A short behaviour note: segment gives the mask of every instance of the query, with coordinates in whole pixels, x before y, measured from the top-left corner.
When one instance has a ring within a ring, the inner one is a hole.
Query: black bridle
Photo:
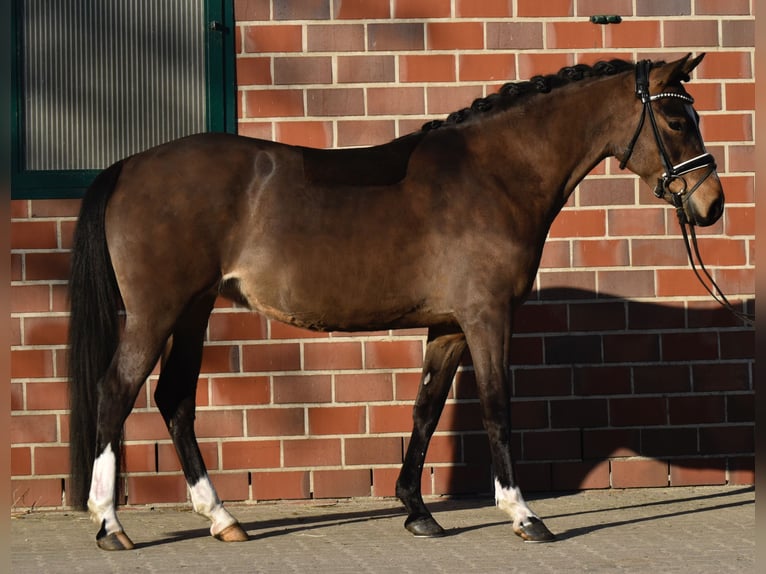
[[[642,113],[636,130],[627,147],[626,152],[620,164],[620,169],[624,169],[631,155],[648,116],[665,171],[659,179],[654,191],[655,197],[667,199],[675,208],[691,267],[701,284],[714,299],[738,318],[750,326],[754,323],[754,316],[740,311],[733,307],[705,267],[700,256],[694,224],[687,219],[684,205],[700,186],[717,168],[714,157],[707,152],[675,165],[671,161],[662,139],[652,105],[654,101],[666,98],[676,98],[692,105],[695,100],[687,94],[678,92],[663,92],[653,95],[649,94],[649,75],[652,65],[651,60],[641,60],[636,65],[636,95],[643,104]],[[690,190],[683,176],[699,169],[707,170]],[[669,187],[675,182],[680,185],[680,191],[674,191]],[[709,282],[710,286],[701,278],[700,269]]]

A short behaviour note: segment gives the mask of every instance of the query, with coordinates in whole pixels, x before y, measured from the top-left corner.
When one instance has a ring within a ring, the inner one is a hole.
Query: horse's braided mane
[[[444,126],[462,123],[478,114],[493,110],[506,109],[521,101],[523,96],[538,93],[547,93],[558,87],[588,78],[609,76],[633,69],[635,64],[624,60],[614,59],[609,61],[600,61],[592,66],[581,64],[565,67],[555,74],[535,76],[529,80],[520,82],[504,84],[498,92],[483,98],[476,99],[471,106],[452,113],[444,120],[435,120],[428,122],[421,127],[424,132]]]

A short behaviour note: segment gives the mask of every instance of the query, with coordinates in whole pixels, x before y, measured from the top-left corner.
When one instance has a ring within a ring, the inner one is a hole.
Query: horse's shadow
[[[612,520],[556,532],[556,538],[560,541],[575,538],[601,530],[622,526],[753,504],[752,500],[726,500],[741,494],[754,491],[753,486],[738,489],[683,498],[676,498],[646,503],[600,508],[573,513],[545,515],[545,519],[552,519],[597,513],[616,513],[638,508],[656,507],[658,512],[649,516],[620,519],[618,515]],[[406,516],[404,508],[386,508],[369,511],[329,511],[324,513],[241,523],[243,528],[249,533],[252,542],[299,533],[306,533],[334,526],[355,524]],[[488,498],[467,498],[457,498],[434,502],[429,505],[435,515],[464,510],[486,509],[489,516],[494,506]],[[210,534],[207,528],[170,532],[153,541],[136,544],[136,548],[146,548],[183,541],[208,538]],[[464,533],[509,523],[505,518],[487,520],[477,524],[445,528],[447,536],[458,536]],[[708,503],[691,509],[663,512],[663,508],[675,504],[694,501]],[[544,494],[527,497],[532,500],[546,497]],[[401,536],[410,536],[403,531]]]

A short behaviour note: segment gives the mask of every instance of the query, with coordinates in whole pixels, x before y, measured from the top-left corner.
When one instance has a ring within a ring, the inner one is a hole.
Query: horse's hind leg
[[[407,530],[420,537],[432,537],[445,535],[443,529],[433,518],[423,502],[421,488],[422,471],[428,446],[441,414],[455,373],[466,344],[465,338],[462,333],[438,334],[430,329],[427,344],[422,377],[413,411],[414,427],[405,458],[396,486],[397,497],[403,502],[408,513],[405,523]]]
[[[218,539],[229,542],[247,540],[247,535],[235,519],[224,507],[212,485],[199,449],[194,430],[195,408],[195,397],[201,361],[205,328],[216,296],[212,293],[189,307],[177,322],[172,335],[170,350],[163,362],[155,397],[159,409],[165,421],[179,457],[190,492],[194,510],[212,521],[211,534]]]
[[[101,526],[97,536],[97,545],[104,550],[123,550],[133,548],[133,544],[124,531],[117,517],[115,499],[117,474],[119,467],[123,426],[134,404],[137,394],[157,360],[166,336],[159,329],[151,329],[128,318],[122,338],[111,364],[99,388],[98,415],[96,438],[96,459],[94,463],[88,501],[88,505],[92,518]]]

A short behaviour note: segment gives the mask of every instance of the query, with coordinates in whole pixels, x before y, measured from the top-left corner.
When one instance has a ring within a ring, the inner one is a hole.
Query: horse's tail
[[[93,464],[95,457],[99,381],[103,378],[111,362],[119,341],[119,315],[120,295],[106,242],[105,223],[106,207],[122,170],[122,160],[100,173],[84,195],[75,232],[69,286],[70,312],[68,365],[70,408],[70,461],[71,477],[69,503],[76,508],[86,509]]]

